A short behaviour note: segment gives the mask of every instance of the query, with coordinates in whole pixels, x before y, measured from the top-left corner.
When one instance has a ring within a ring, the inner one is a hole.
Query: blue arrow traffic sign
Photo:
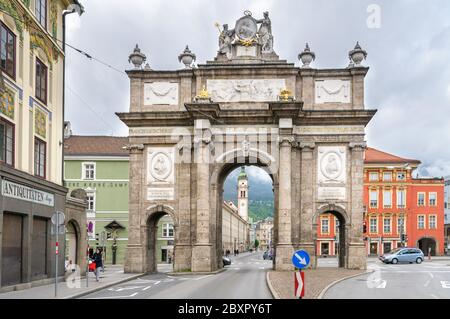
[[[292,261],[295,267],[299,269],[305,268],[309,263],[310,261],[310,257],[306,251],[302,250],[299,250],[295,252],[292,258]]]

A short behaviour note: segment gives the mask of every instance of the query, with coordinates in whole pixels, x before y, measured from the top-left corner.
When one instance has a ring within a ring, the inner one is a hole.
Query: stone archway
[[[336,217],[339,223],[338,232],[339,232],[338,257],[338,267],[341,268],[341,267],[346,268],[348,267],[348,257],[347,259],[349,253],[348,248],[348,237],[349,219],[345,209],[337,205],[331,204],[327,204],[320,207],[317,211],[313,217],[313,236],[315,243],[315,247],[314,254],[316,258],[314,267],[317,267],[317,259],[319,254],[317,249],[318,245],[318,236],[317,231],[320,226],[319,222],[321,214],[330,214]]]
[[[436,255],[439,250],[438,249],[438,243],[434,237],[428,237],[422,237],[421,238],[417,240],[417,247],[422,250],[425,256],[429,256],[429,252],[431,256],[436,256]]]
[[[66,261],[70,262],[74,265],[78,265],[80,257],[78,253],[79,248],[80,232],[78,223],[73,219],[66,222]]]
[[[144,271],[151,273],[157,272],[157,260],[156,256],[157,252],[156,249],[157,245],[156,244],[158,236],[158,223],[161,218],[166,215],[170,216],[173,222],[174,232],[174,238],[176,243],[177,226],[177,222],[176,215],[173,208],[167,205],[152,205],[146,209],[146,213],[145,224],[143,225],[145,242],[143,249],[144,249]],[[175,252],[174,252],[173,261],[174,266],[176,262]]]
[[[274,254],[273,263],[276,264],[277,225],[278,199],[278,172],[275,167],[275,159],[268,153],[255,149],[250,149],[246,156],[241,156],[244,154],[242,149],[234,149],[215,158],[213,172],[211,177],[212,191],[211,197],[213,201],[214,215],[212,218],[215,222],[216,227],[212,241],[214,248],[216,264],[216,268],[222,268],[223,263],[221,258],[222,244],[222,214],[223,192],[223,185],[228,175],[234,170],[242,166],[255,166],[261,168],[269,175],[272,180],[272,185],[274,196]]]

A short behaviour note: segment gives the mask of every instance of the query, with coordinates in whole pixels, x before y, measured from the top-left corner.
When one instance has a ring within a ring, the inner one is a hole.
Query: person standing
[[[102,254],[101,250],[98,247],[93,255],[93,259],[96,265],[95,272],[96,277],[96,281],[99,282],[100,274],[100,270],[103,269]]]

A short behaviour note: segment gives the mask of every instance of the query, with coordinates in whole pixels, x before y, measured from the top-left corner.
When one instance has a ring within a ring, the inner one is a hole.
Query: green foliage
[[[257,239],[255,239],[254,246],[256,248],[260,247],[259,246],[259,240]]]
[[[249,216],[255,221],[261,220],[266,218],[269,217],[273,217],[274,215],[274,203],[272,200],[260,201],[254,201],[250,200],[249,203]]]

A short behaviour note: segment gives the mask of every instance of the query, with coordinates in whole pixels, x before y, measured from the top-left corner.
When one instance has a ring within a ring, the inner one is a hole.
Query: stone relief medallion
[[[169,184],[173,182],[174,159],[174,155],[173,148],[161,147],[159,148],[149,148],[148,159],[148,164],[147,168],[148,172],[148,179],[150,184],[155,183],[160,183]]]
[[[170,174],[172,169],[171,166],[171,161],[167,154],[160,152],[155,155],[154,155],[152,159],[150,171],[152,175],[156,180],[165,181]]]
[[[345,182],[345,147],[319,147],[319,159],[318,164],[319,174],[318,178],[319,182]]]
[[[251,17],[251,15],[247,15],[243,17],[242,17],[236,21],[235,30],[235,32],[239,39],[244,40],[251,40],[255,38],[257,31],[257,23],[254,18]]]

